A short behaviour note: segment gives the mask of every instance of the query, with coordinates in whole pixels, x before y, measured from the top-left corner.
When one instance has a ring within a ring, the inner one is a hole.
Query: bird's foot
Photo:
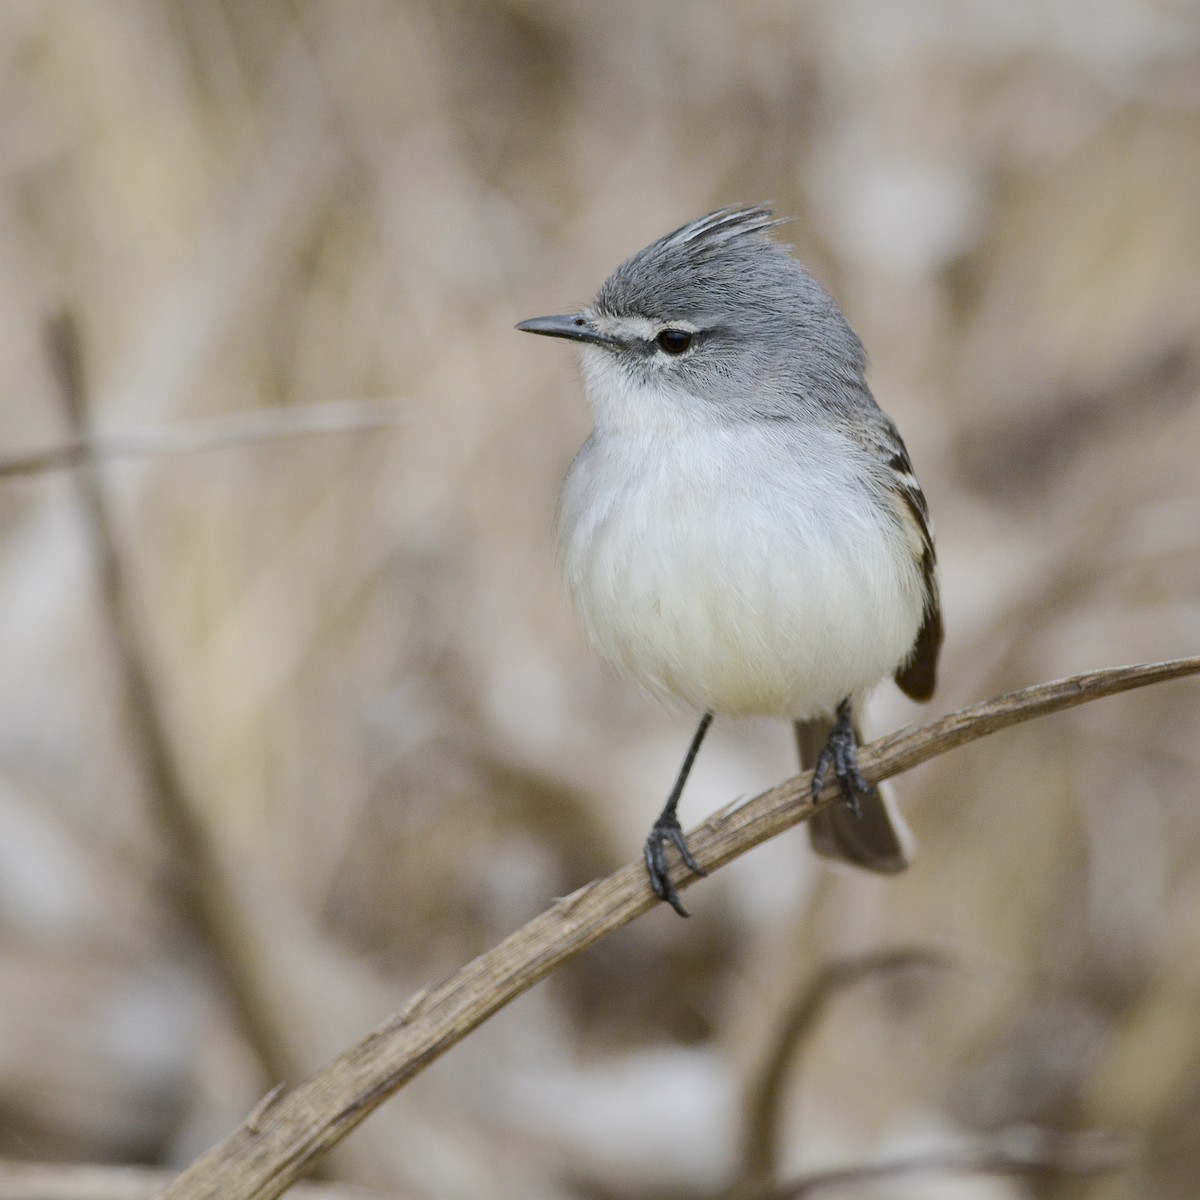
[[[645,843],[644,858],[651,887],[660,898],[670,904],[680,916],[685,917],[689,915],[680,900],[676,889],[671,880],[666,848],[668,842],[676,847],[685,865],[697,876],[704,876],[708,873],[700,867],[689,850],[680,823],[673,813],[664,811],[657,819]]]
[[[828,770],[832,767],[846,803],[854,814],[858,815],[860,798],[875,795],[877,790],[862,776],[857,764],[857,742],[850,702],[846,701],[839,707],[837,719],[826,744],[818,757],[812,780],[812,796],[815,803],[819,800]]]

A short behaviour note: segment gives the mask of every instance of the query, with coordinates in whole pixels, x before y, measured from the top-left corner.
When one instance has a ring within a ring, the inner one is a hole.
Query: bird
[[[645,868],[656,896],[687,916],[670,873],[670,846],[695,875],[705,875],[689,849],[676,811],[684,786],[713,717],[770,716],[793,721],[802,769],[811,769],[814,800],[832,770],[842,797],[810,818],[810,840],[820,854],[888,875],[908,866],[912,840],[887,796],[865,780],[857,764],[862,704],[871,689],[890,676],[911,699],[928,700],[934,691],[943,630],[933,530],[927,503],[901,435],[870,393],[864,347],[833,298],[773,234],[784,221],[767,204],[721,207],[662,236],[621,263],[582,310],[521,321],[517,330],[575,342],[594,426],[566,472],[557,506],[558,549],[564,583],[586,635],[601,658],[653,696],[702,714],[681,769],[644,845]]]

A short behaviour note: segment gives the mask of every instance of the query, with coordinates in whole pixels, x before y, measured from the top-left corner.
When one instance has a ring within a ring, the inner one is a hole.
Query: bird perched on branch
[[[619,265],[584,311],[523,321],[518,329],[576,342],[595,426],[566,473],[559,505],[560,552],[565,581],[585,631],[601,656],[652,693],[703,714],[682,768],[644,847],[654,892],[686,916],[670,877],[667,847],[673,845],[691,870],[703,875],[689,850],[675,811],[688,774],[713,715],[771,715],[794,720],[802,766],[814,768],[814,797],[832,770],[844,798],[809,821],[817,851],[879,872],[894,873],[908,865],[908,833],[886,800],[857,769],[858,709],[866,693],[889,674],[915,700],[931,696],[943,632],[929,510],[900,435],[866,386],[864,348],[833,299],[770,233],[780,223],[766,206],[719,209],[668,234]]]

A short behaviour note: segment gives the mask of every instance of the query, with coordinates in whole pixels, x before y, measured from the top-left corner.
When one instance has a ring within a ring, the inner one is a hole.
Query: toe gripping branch
[[[667,902],[680,916],[687,917],[688,913],[680,901],[677,890],[670,878],[670,867],[665,846],[670,843],[677,849],[685,865],[699,877],[708,874],[696,862],[689,849],[676,813],[677,806],[685,784],[704,737],[712,720],[712,713],[706,712],[702,717],[671,793],[663,809],[653,826],[644,846],[644,858],[651,887],[659,898]]]
[[[830,767],[832,766],[846,803],[854,814],[858,815],[860,798],[876,795],[876,789],[862,776],[857,763],[858,740],[855,732],[851,699],[845,699],[837,710],[837,719],[826,744],[817,759],[812,780],[812,795],[814,802],[819,800]]]
[[[704,876],[708,873],[698,865],[688,847],[680,824],[674,813],[664,810],[655,823],[645,843],[644,858],[651,887],[660,898],[670,904],[679,915],[685,917],[689,915],[681,902],[676,888],[670,878],[670,866],[667,860],[666,845],[668,841],[676,847],[685,865],[698,876]]]

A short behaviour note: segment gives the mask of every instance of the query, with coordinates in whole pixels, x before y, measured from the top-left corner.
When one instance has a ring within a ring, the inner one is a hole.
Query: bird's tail
[[[877,786],[877,794],[860,796],[857,814],[845,803],[839,803],[816,814],[807,822],[813,848],[821,855],[882,873],[891,874],[904,870],[909,864],[916,841],[896,810],[891,798],[891,789],[884,783]],[[794,723],[801,770],[812,770],[829,739],[834,723],[832,718],[818,717]],[[854,725],[855,739],[862,742],[857,716]]]

